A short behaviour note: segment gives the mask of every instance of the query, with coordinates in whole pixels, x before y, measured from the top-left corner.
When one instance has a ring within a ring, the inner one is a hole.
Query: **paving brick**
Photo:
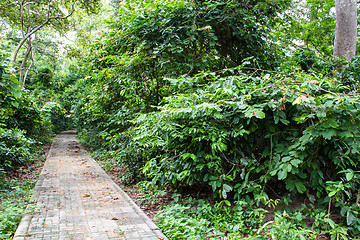
[[[28,209],[34,208],[32,215],[25,215],[17,230],[13,239],[18,240],[44,239],[49,240],[53,239],[62,240],[76,239],[81,240],[104,240],[108,239],[129,240],[136,240],[143,239],[150,240],[167,239],[156,226],[124,192],[120,189],[91,157],[76,140],[73,134],[64,133],[58,135],[51,148],[42,172],[34,190],[33,202],[29,205]]]

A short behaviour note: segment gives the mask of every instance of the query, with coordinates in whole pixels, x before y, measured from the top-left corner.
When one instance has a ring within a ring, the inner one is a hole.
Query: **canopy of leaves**
[[[100,0],[69,0],[71,1],[54,0],[50,1],[46,0],[27,0],[23,1],[11,0],[4,0],[0,2],[0,17],[6,20],[7,24],[11,25],[13,27],[18,27],[22,24],[28,26],[37,25],[44,22],[47,18],[56,16],[59,17],[65,16],[75,9],[76,6],[90,13],[95,13],[98,11],[100,4]],[[50,23],[59,30],[65,25],[58,21]]]
[[[281,16],[282,20],[279,22],[275,36],[279,38],[284,44],[285,49],[288,45],[295,47],[298,45],[308,50],[311,50],[315,52],[322,58],[331,57],[333,52],[333,43],[335,27],[335,15],[334,8],[335,4],[334,0],[309,0],[305,1],[294,1],[289,11],[287,11]]]

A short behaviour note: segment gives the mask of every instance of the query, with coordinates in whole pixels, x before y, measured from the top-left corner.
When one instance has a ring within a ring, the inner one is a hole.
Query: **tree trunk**
[[[333,53],[335,57],[340,58],[344,57],[348,61],[355,57],[356,48],[357,30],[357,0],[335,0],[336,22],[335,36],[334,45],[334,49]]]
[[[24,81],[25,81],[24,77],[24,73],[26,69],[26,65],[27,61],[32,49],[31,41],[29,39],[28,43],[28,47],[24,57],[20,68],[19,83],[20,88],[23,89],[24,85]]]

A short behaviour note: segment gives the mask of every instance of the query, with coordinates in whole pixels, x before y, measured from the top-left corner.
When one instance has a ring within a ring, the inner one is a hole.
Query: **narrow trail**
[[[33,200],[28,207],[29,212],[23,218],[14,236],[14,240],[33,239],[41,239],[48,240],[52,239],[67,240],[73,239],[84,240],[95,240],[118,239],[134,240],[145,239],[152,240],[167,239],[158,228],[142,211],[110,178],[105,172],[89,155],[75,138],[71,132],[66,132],[58,135],[52,145],[42,172],[36,185]]]

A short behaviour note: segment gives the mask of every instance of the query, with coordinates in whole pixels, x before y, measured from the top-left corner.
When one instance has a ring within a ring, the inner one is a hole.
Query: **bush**
[[[0,168],[7,169],[24,164],[30,156],[31,150],[34,144],[34,141],[30,139],[25,136],[25,131],[17,129],[8,129],[0,128]]]
[[[355,91],[359,89],[360,81],[360,56],[356,56],[358,57],[353,58],[349,66],[343,73],[343,83],[347,85],[351,90],[357,92]]]
[[[359,118],[359,96],[343,94],[341,84],[332,79],[322,78],[310,75],[297,75],[293,77],[264,75],[260,77],[247,76],[234,68],[217,73],[201,73],[197,77],[173,79],[174,87],[181,88],[183,92],[165,99],[165,104],[156,112],[143,114],[133,121],[136,126],[133,135],[132,143],[141,151],[139,164],[146,163],[143,167],[144,172],[155,184],[162,185],[182,186],[199,185],[210,188],[217,197],[227,198],[229,193],[237,199],[251,196],[259,201],[268,198],[266,192],[286,190],[294,194],[301,193],[315,194],[319,197],[327,197],[326,180],[340,180],[339,171],[346,170],[359,171],[357,163],[360,159]],[[351,202],[356,200],[355,186],[352,191]],[[353,181],[356,187],[359,184]]]
[[[0,55],[0,67],[1,71],[0,82],[0,162],[0,168],[3,173],[5,168],[7,169],[24,164],[29,158],[31,153],[33,153],[41,144],[49,142],[52,135],[51,129],[49,126],[50,122],[46,118],[43,112],[37,106],[35,102],[26,91],[21,90],[11,68],[9,62],[2,60]]]
[[[69,126],[71,126],[71,121],[70,121],[68,116],[66,116],[66,110],[62,108],[62,106],[56,102],[46,102],[44,106],[42,107],[41,111],[44,117],[44,122],[52,123],[48,125],[50,129],[51,127],[51,132],[53,133],[57,133],[64,130],[68,130]]]

